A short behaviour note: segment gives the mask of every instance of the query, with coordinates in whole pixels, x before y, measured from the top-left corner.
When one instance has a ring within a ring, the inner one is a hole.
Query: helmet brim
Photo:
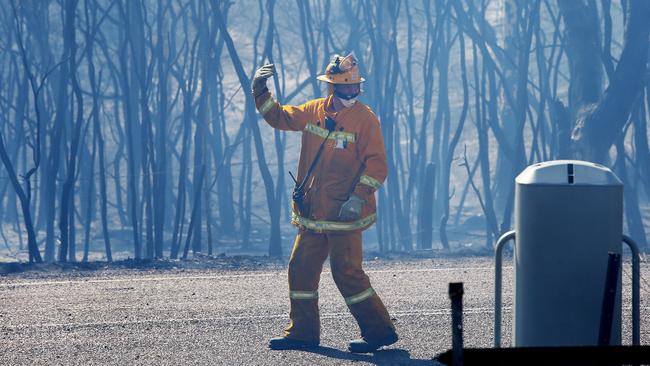
[[[358,84],[362,82],[365,82],[365,78],[361,77],[357,80],[346,82],[338,80],[332,79],[329,75],[325,74],[326,75],[319,75],[317,76],[317,80],[325,82],[332,84]]]

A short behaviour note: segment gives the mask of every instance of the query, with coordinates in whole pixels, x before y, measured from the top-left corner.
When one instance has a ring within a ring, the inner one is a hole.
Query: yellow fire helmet
[[[343,57],[339,55],[335,55],[326,68],[325,74],[317,77],[318,80],[327,82],[331,84],[358,84],[365,81],[365,79],[359,75],[359,70],[356,59],[352,53],[347,56]]]

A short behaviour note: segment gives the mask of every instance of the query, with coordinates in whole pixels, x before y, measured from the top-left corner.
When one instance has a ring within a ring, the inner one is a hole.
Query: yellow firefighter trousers
[[[396,333],[387,310],[379,297],[372,288],[368,277],[362,269],[362,235],[360,231],[339,233],[318,233],[301,230],[296,238],[289,264],[289,283],[291,303],[290,322],[285,331],[285,337],[318,342],[320,337],[320,323],[317,293],[320,277],[324,262],[329,254],[333,278],[338,288],[360,328],[362,337],[368,341],[378,340]]]

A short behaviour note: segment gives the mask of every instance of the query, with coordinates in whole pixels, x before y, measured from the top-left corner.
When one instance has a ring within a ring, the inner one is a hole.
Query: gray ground
[[[259,263],[232,269],[216,266],[212,268],[121,269],[115,268],[74,271],[67,268],[45,272],[25,272],[0,276],[0,364],[121,364],[328,365],[350,364],[405,365],[433,365],[435,355],[448,349],[451,343],[450,310],[447,288],[449,282],[462,281],[465,285],[464,307],[465,345],[471,347],[488,347],[492,345],[493,319],[493,264],[490,258],[372,261],[364,263],[374,287],[387,305],[400,335],[400,341],[386,350],[364,356],[346,352],[347,341],[358,337],[358,328],[335,287],[328,269],[322,276],[320,292],[322,327],[322,347],[311,351],[272,351],[267,349],[268,338],[279,334],[286,323],[288,307],[286,273],[283,263]],[[643,289],[642,294],[642,344],[649,343],[650,295]],[[511,297],[505,295],[504,341],[509,342]],[[506,267],[504,279],[505,294],[511,293],[512,268]],[[624,343],[629,343],[630,331],[628,321],[624,325]],[[643,277],[650,277],[648,266],[642,263]],[[629,320],[629,305],[624,305],[624,318]],[[629,298],[629,281],[625,281],[625,296]]]

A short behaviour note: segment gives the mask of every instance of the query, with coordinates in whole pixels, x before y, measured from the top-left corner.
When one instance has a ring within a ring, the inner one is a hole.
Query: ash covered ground
[[[199,258],[187,261],[123,261],[110,264],[103,263],[29,266],[17,264],[3,265],[0,280],[0,342],[0,363],[9,365],[38,364],[115,364],[332,365],[348,364],[407,365],[434,365],[433,357],[451,347],[450,302],[447,295],[448,282],[463,281],[465,286],[464,307],[465,345],[469,347],[491,347],[493,330],[493,261],[491,257],[435,258],[419,258],[403,255],[376,257],[369,253],[364,264],[374,287],[383,298],[395,322],[401,340],[397,344],[374,354],[360,355],[347,352],[347,341],[359,337],[358,328],[336,288],[326,264],[320,285],[321,347],[310,351],[272,351],[267,348],[267,339],[280,334],[288,319],[288,286],[286,280],[286,260],[257,256],[222,256]],[[511,262],[506,259],[504,275],[504,343],[510,342],[513,270]],[[642,283],[641,318],[641,344],[649,343],[650,298],[646,283]],[[629,266],[626,262],[624,275],[623,334],[624,343],[630,343]],[[650,276],[647,263],[642,262],[642,274],[645,279]]]

